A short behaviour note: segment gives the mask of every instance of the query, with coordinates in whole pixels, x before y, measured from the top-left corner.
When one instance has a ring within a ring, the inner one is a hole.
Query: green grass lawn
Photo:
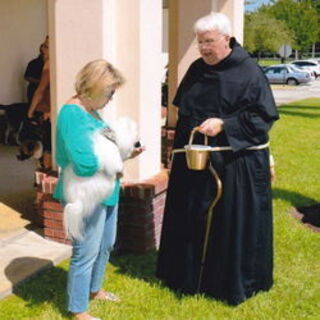
[[[263,66],[267,66],[281,64],[282,62],[281,63],[281,58],[275,59],[269,59],[263,58],[261,59],[260,59],[258,63],[259,63],[259,65]],[[292,62],[292,59],[287,59],[286,58],[285,63],[290,63],[291,60]]]
[[[290,216],[289,211],[294,206],[312,205],[320,201],[320,99],[310,99],[279,107],[281,120],[276,123],[271,133],[272,152],[276,160],[277,178],[274,184],[275,274],[275,285],[269,292],[259,294],[237,307],[231,307],[202,296],[179,296],[162,286],[154,276],[156,252],[143,255],[130,255],[114,257],[108,267],[108,276],[105,280],[105,288],[116,293],[123,299],[120,304],[97,302],[92,302],[90,306],[91,313],[104,319],[127,320],[230,320],[283,320],[320,319],[320,233],[315,233]],[[64,312],[65,304],[65,290],[68,260],[56,267],[44,272],[17,288],[15,294],[0,302],[0,320],[12,320],[29,319],[44,320],[67,319],[68,315]]]

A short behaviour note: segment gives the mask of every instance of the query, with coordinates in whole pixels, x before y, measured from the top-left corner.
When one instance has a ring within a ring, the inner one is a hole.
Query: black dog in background
[[[38,163],[38,168],[43,168],[43,150],[51,150],[51,128],[50,121],[42,119],[42,114],[36,113],[34,117],[30,120],[27,116],[29,105],[25,103],[15,103],[17,104],[5,105],[0,105],[0,110],[4,110],[4,115],[6,126],[4,134],[4,144],[14,144],[19,145],[19,149],[17,157],[18,160],[23,161],[27,159],[34,158]]]
[[[4,120],[5,126],[3,142],[7,144],[11,143],[19,145],[21,143],[20,138],[20,133],[22,129],[24,120],[27,118],[27,113],[29,106],[27,103],[15,103],[8,105],[0,105],[0,111],[4,116]]]
[[[44,138],[45,130],[45,122],[40,115],[39,115],[30,119],[26,118],[23,122],[22,129],[20,132],[20,137],[21,143],[19,149],[19,153],[16,158],[21,161],[31,158],[33,158],[38,161],[38,167],[43,168],[43,144],[42,142]]]

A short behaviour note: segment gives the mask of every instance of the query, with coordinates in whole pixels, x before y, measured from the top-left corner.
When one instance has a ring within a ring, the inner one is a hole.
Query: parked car
[[[316,78],[319,76],[320,76],[320,66],[318,62],[314,60],[297,60],[290,62],[290,63],[303,70],[307,70],[313,72]]]
[[[288,64],[278,64],[280,65],[275,65],[268,67],[264,70],[264,73],[268,79],[270,83],[280,84],[297,85],[301,83],[307,83],[313,80],[309,72],[308,71],[304,71],[295,67],[294,65]]]

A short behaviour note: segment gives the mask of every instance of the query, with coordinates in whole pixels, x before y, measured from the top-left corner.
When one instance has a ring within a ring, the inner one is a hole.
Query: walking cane
[[[216,147],[216,148],[208,146],[208,138],[205,134],[205,145],[199,145],[193,144],[193,139],[194,135],[199,129],[199,127],[195,127],[191,132],[188,145],[181,149],[177,149],[173,150],[173,154],[182,152],[186,152],[186,159],[188,168],[192,170],[204,170],[209,169],[216,183],[217,188],[217,192],[215,198],[210,205],[208,210],[206,228],[203,248],[201,260],[199,278],[198,282],[197,291],[199,291],[201,286],[203,271],[206,259],[207,251],[212,219],[213,213],[213,209],[222,195],[222,184],[220,179],[216,171],[210,163],[208,167],[209,159],[209,153],[213,151],[220,151],[225,148]]]
[[[208,245],[209,236],[210,232],[213,213],[213,209],[222,195],[222,183],[216,171],[212,166],[210,162],[209,166],[209,170],[212,174],[216,182],[217,187],[217,191],[215,199],[212,202],[209,207],[208,211],[206,229],[204,242],[202,256],[201,260],[199,277],[197,289],[198,293],[200,291],[203,273],[204,266],[206,258]]]

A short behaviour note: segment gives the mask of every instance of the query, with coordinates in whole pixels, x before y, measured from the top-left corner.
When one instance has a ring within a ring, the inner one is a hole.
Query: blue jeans
[[[84,240],[80,241],[74,241],[68,276],[67,290],[68,294],[68,310],[74,313],[78,313],[87,311],[90,293],[99,291],[101,287],[108,261],[115,242],[117,225],[118,205],[112,206],[98,205],[94,212],[85,223],[85,227]]]

